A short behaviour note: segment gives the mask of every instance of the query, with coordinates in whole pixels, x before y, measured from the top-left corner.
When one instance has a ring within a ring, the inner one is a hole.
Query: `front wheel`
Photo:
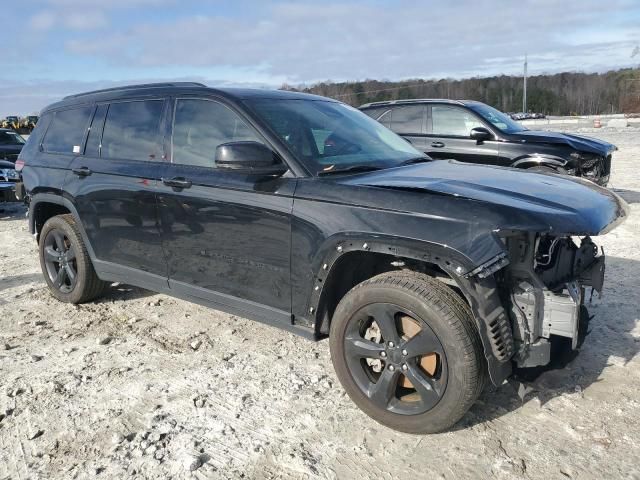
[[[409,433],[435,433],[448,429],[458,421],[476,400],[484,387],[486,367],[481,342],[468,305],[446,285],[428,276],[413,272],[389,272],[372,278],[356,286],[341,300],[334,314],[330,332],[330,344],[332,360],[338,377],[351,399],[367,414],[375,420],[393,429]]]
[[[98,278],[95,272],[81,234],[73,216],[67,214],[53,217],[47,220],[40,234],[39,250],[41,267],[47,284],[53,296],[61,301],[75,304],[86,302],[93,299],[101,294],[107,284]]]

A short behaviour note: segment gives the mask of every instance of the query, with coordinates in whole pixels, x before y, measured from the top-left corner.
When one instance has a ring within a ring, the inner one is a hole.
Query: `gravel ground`
[[[640,295],[640,130],[630,128],[620,131],[606,129],[585,131],[619,145],[610,185],[631,203],[632,217],[617,230],[599,239],[608,255],[604,297],[593,301],[591,331],[578,356],[565,366],[545,372],[530,384],[531,390],[522,401],[509,383],[486,392],[453,431],[428,437],[400,434],[373,423],[351,403],[338,383],[331,366],[327,342],[313,343],[276,329],[136,288],[115,285],[100,301],[80,306],[59,303],[50,296],[41,277],[35,244],[28,233],[23,207],[13,206],[0,217],[0,479],[53,478],[330,478],[350,479],[363,478],[640,478],[640,334],[638,302]]]

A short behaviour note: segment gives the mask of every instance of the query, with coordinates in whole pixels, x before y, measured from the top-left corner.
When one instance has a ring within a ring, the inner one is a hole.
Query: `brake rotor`
[[[407,315],[402,315],[398,320],[398,327],[400,334],[405,341],[411,338],[420,332],[421,327],[418,321]],[[422,356],[419,362],[419,365],[424,372],[431,376],[435,375],[437,368],[438,357],[436,353],[431,353]],[[403,375],[399,381],[399,385],[405,388],[414,388],[411,382]]]

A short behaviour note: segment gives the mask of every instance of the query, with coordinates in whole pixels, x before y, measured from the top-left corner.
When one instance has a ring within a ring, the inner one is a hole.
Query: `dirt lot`
[[[161,295],[125,286],[113,287],[101,301],[76,307],[55,301],[42,281],[35,244],[28,232],[22,207],[13,207],[0,218],[0,479],[53,478],[292,478],[450,478],[640,478],[640,170],[640,130],[629,128],[623,132],[605,129],[587,132],[617,144],[621,148],[614,160],[611,186],[631,203],[632,217],[618,229],[599,240],[608,255],[605,294],[588,308],[593,316],[591,331],[578,357],[564,368],[547,371],[531,384],[532,390],[522,402],[509,384],[485,393],[453,432],[429,436],[402,435],[373,423],[347,399],[332,370],[327,342],[313,343],[278,330]]]

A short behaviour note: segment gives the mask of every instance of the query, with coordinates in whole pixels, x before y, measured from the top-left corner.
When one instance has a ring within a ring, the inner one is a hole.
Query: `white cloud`
[[[623,49],[629,41],[628,28],[616,36],[614,24],[600,38],[603,42],[589,42],[590,32],[597,31],[603,18],[612,12],[620,13],[635,7],[626,0],[611,0],[605,4],[598,0],[568,0],[561,2],[524,0],[499,4],[492,8],[485,2],[466,0],[453,4],[441,2],[428,4],[403,1],[393,5],[354,3],[288,3],[265,6],[253,17],[190,16],[161,23],[141,23],[94,39],[80,38],[67,42],[67,49],[73,54],[105,59],[120,67],[155,67],[163,65],[179,66],[186,69],[220,66],[245,67],[263,64],[272,75],[283,75],[295,82],[326,79],[399,78],[446,75],[484,75],[499,72],[496,66],[516,69],[526,51],[543,62],[537,65],[532,61],[532,68],[555,70],[562,63],[566,69],[587,69],[619,61],[615,49]],[[598,46],[605,46],[613,51],[605,54]]]
[[[51,29],[56,23],[57,18],[55,13],[50,11],[42,11],[32,16],[29,20],[29,26],[33,29],[42,31]]]

